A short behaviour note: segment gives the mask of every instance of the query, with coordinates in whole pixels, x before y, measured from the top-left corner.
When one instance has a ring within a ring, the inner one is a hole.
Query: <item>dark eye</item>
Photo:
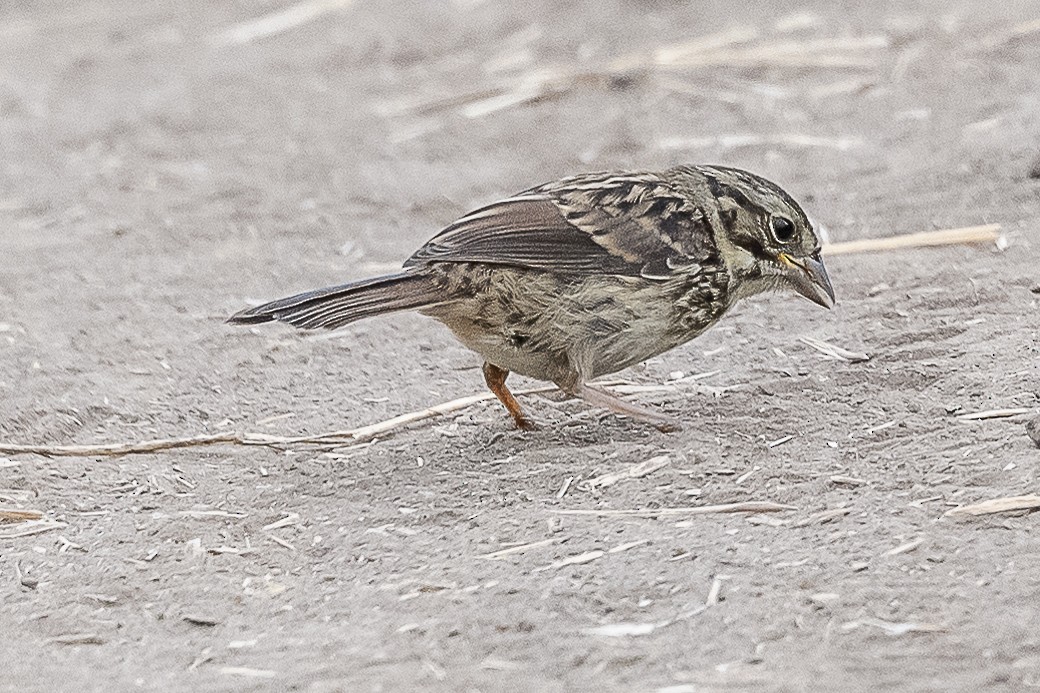
[[[787,243],[794,239],[795,235],[795,227],[792,221],[783,216],[774,216],[771,220],[771,225],[774,236],[780,243]]]

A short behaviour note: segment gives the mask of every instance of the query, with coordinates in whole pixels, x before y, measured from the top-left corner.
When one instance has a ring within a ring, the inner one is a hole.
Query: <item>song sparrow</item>
[[[401,272],[295,295],[242,311],[229,319],[231,323],[250,324],[278,320],[302,328],[335,328],[366,317],[413,308],[446,324],[462,343],[483,357],[486,383],[522,429],[533,426],[504,382],[511,371],[556,384],[562,391],[619,413],[672,430],[676,423],[657,412],[622,400],[587,381],[629,367],[691,340],[711,326],[739,299],[768,290],[789,288],[825,307],[832,307],[835,295],[820,256],[820,242],[802,208],[777,185],[741,169],[705,165],[679,166],[663,172],[614,172],[582,174],[545,184],[473,211],[445,228],[406,261]]]

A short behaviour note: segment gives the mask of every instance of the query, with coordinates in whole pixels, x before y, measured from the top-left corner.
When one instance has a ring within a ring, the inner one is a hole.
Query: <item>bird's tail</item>
[[[433,281],[427,277],[404,272],[307,292],[274,301],[239,312],[228,319],[229,324],[258,324],[276,320],[304,329],[328,328],[333,329],[364,318],[381,314],[420,307],[438,302]]]

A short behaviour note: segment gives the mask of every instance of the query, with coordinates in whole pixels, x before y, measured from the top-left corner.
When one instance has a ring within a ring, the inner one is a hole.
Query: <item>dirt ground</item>
[[[943,515],[957,505],[1038,492],[1039,451],[1024,426],[1040,408],[1040,181],[1029,177],[1040,147],[1040,2],[862,3],[503,2],[308,2],[283,15],[284,2],[29,1],[0,4],[0,443],[112,443],[230,431],[309,435],[368,423],[483,390],[478,361],[435,322],[410,314],[363,322],[330,335],[225,326],[223,318],[252,302],[392,269],[442,225],[476,205],[562,175],[589,170],[716,162],[749,168],[783,184],[838,241],[999,222],[1008,243],[835,256],[828,261],[840,305],[828,312],[790,294],[750,299],[705,336],[622,375],[636,384],[674,386],[636,397],[687,422],[683,433],[668,435],[573,402],[526,398],[542,429],[517,433],[499,406],[485,403],[354,448],[216,446],[116,458],[0,455],[0,507],[43,511],[52,530],[0,540],[0,690],[614,691],[1023,690],[1040,687],[1040,514],[998,514],[966,520]],[[676,509],[743,501],[770,501],[794,508],[769,514],[575,515],[568,510]],[[663,454],[669,463],[648,475],[597,489],[587,481]],[[803,343],[806,336],[870,354],[866,363],[830,358]],[[1029,411],[1006,419],[967,421],[957,415],[1000,407]],[[668,49],[695,41],[681,66]],[[552,69],[586,77],[537,82]],[[2,524],[4,536],[34,524]]]

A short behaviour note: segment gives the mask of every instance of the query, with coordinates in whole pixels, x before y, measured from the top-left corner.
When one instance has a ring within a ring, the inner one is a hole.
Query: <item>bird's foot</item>
[[[538,425],[532,420],[524,416],[514,418],[515,425],[518,430],[529,432],[538,430]]]

